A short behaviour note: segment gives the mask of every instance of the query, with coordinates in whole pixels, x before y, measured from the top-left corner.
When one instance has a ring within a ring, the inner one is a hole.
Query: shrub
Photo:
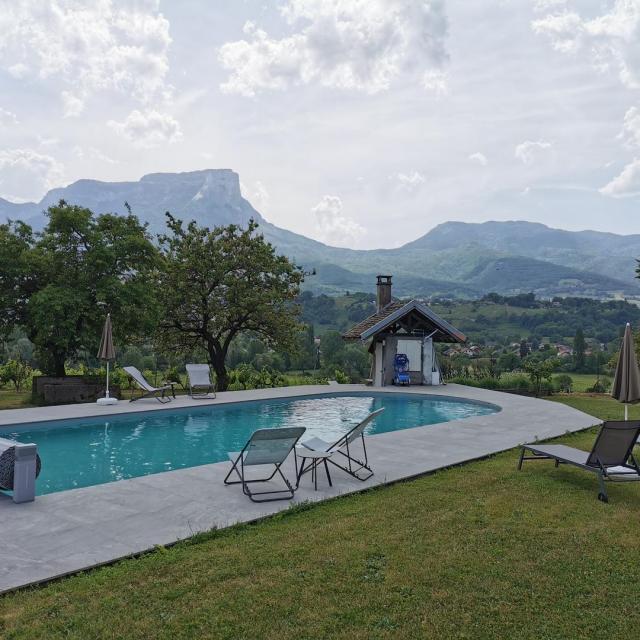
[[[186,389],[185,383],[177,367],[174,366],[164,372],[163,379],[169,382],[174,382],[180,385],[181,389]]]
[[[156,359],[153,355],[143,356],[141,363],[142,367],[138,367],[144,370],[156,370]]]
[[[449,379],[449,382],[461,384],[474,387],[483,388],[491,390],[503,390],[534,393],[535,389],[528,376],[521,374],[504,374],[498,377],[489,376],[481,377],[460,376]],[[547,395],[552,386],[544,384],[540,387],[542,392]]]
[[[128,374],[121,368],[115,368],[110,371],[110,382],[120,387],[120,389],[132,389],[132,380]]]
[[[601,380],[596,380],[596,381],[593,386],[588,388],[587,391],[589,393],[596,393],[600,394],[605,393],[605,387]]]
[[[0,385],[12,384],[16,392],[20,392],[31,380],[34,374],[34,370],[25,362],[19,359],[12,359],[0,367]]]
[[[552,381],[548,380],[542,380],[536,389],[533,384],[530,388],[530,391],[540,396],[548,396],[553,394],[554,390],[554,386]]]
[[[554,377],[553,380],[554,386],[556,390],[566,393],[571,393],[573,385],[573,379],[567,374],[561,374]]]
[[[335,369],[334,374],[335,380],[340,384],[349,384],[351,381],[350,377],[344,372],[343,371],[339,369]]]
[[[611,378],[604,376],[600,378],[600,381],[604,389],[604,393],[610,392],[612,387],[613,382]]]
[[[553,372],[559,367],[560,363],[558,359],[553,358],[543,361],[531,358],[524,363],[524,369],[528,374],[535,394],[540,395],[544,386],[546,388],[551,382]]]
[[[526,391],[530,391],[530,380],[525,374],[507,374],[500,377],[500,388],[505,390]]]

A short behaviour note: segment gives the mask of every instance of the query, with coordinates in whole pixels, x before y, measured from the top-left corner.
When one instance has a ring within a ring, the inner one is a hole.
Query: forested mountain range
[[[356,250],[332,247],[270,223],[241,195],[239,175],[228,168],[181,173],[154,173],[132,182],[105,182],[94,180],[79,180],[66,187],[51,189],[39,203],[13,203],[0,198],[0,221],[22,219],[38,230],[46,223],[45,208],[61,199],[88,207],[97,213],[110,212],[125,214],[127,204],[156,233],[164,231],[164,215],[167,210],[179,218],[210,226],[234,222],[245,225],[252,217],[270,242],[308,270],[316,269],[316,276],[308,278],[305,286],[313,291],[334,294],[350,291],[373,291],[377,272],[394,274],[394,292],[399,295],[475,298],[493,291],[503,294],[534,292],[539,296],[583,296],[599,298],[640,297],[640,282],[635,278],[636,258],[640,256],[640,235],[620,235],[590,231],[570,232],[530,222],[443,223],[414,241],[394,249]]]

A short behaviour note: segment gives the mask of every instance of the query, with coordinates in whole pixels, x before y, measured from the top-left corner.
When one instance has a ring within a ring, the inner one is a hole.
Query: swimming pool
[[[11,438],[23,442],[36,442],[42,462],[42,471],[37,481],[37,495],[101,484],[136,477],[227,460],[227,452],[240,450],[255,429],[303,425],[307,430],[302,440],[316,436],[332,442],[371,412],[384,406],[386,410],[367,427],[366,434],[377,434],[498,412],[500,408],[494,405],[442,396],[392,393],[335,394],[234,403],[121,414],[108,418],[89,418],[19,425],[1,428],[0,437]]]

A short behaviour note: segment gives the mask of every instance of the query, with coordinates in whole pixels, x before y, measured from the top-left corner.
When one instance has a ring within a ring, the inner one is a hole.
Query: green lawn
[[[408,482],[284,514],[266,521],[214,533],[105,568],[0,598],[0,638],[49,638],[226,638],[230,639],[295,638],[611,638],[640,624],[640,551],[638,524],[640,485],[611,485],[609,505],[598,502],[595,478],[576,469],[532,462],[521,472],[516,472],[517,450],[507,453]],[[607,417],[621,408],[609,399],[574,396],[558,400]],[[595,430],[561,438],[571,446],[590,447]]]
[[[567,395],[557,395],[550,397],[554,401],[561,402],[580,410],[605,420],[624,420],[624,406],[614,400],[609,395],[591,394],[582,394],[574,393]],[[633,405],[629,407],[629,419],[640,419],[640,405]]]
[[[18,392],[8,389],[0,389],[0,410],[8,409],[25,408],[36,406],[32,401],[31,389]],[[123,399],[127,399],[131,397],[133,391],[129,390],[123,390],[122,395]],[[181,394],[186,392],[178,388],[176,390],[176,394]]]
[[[31,391],[25,391],[17,392],[11,389],[0,389],[0,410],[7,409],[25,408],[27,407],[34,406],[31,401]]]
[[[596,382],[597,378],[596,374],[583,374],[569,373],[569,374],[573,381],[573,385],[572,390],[579,393],[584,392],[593,387]],[[611,376],[604,376],[610,381],[611,381]]]

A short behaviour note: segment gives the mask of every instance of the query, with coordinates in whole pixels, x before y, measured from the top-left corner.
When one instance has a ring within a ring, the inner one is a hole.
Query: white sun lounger
[[[170,402],[172,398],[165,395],[166,391],[170,391],[173,398],[175,398],[175,393],[173,387],[173,385],[169,384],[159,387],[154,387],[147,381],[142,373],[135,366],[126,366],[122,369],[136,382],[142,393],[138,398],[132,397],[129,402],[148,397],[155,397],[159,402],[164,403]]]
[[[186,369],[188,377],[189,383],[190,396],[195,399],[216,398],[215,388],[211,380],[210,368],[208,364],[186,364]]]
[[[334,443],[330,443],[320,438],[315,437],[302,443],[302,446],[310,450],[336,454],[326,460],[336,466],[358,480],[365,481],[375,474],[369,465],[364,435],[365,427],[376,417],[384,411],[384,407],[369,414],[366,418],[356,425]],[[359,438],[361,442],[364,460],[354,457],[353,445]],[[343,460],[343,464],[338,463],[335,459]]]
[[[293,487],[280,468],[293,450],[294,454],[294,463],[297,477],[297,462],[295,450],[295,446],[305,431],[305,427],[262,428],[254,432],[242,451],[227,453],[232,466],[224,481],[226,485],[242,484],[243,493],[254,502],[263,502],[292,499],[298,485]],[[273,471],[268,477],[252,478],[247,478],[246,469],[252,466],[273,466]],[[271,484],[269,489],[264,491],[253,491],[250,486],[255,483],[266,485],[277,475],[284,481],[284,487],[275,487]],[[239,480],[230,480],[232,474],[238,475]]]

